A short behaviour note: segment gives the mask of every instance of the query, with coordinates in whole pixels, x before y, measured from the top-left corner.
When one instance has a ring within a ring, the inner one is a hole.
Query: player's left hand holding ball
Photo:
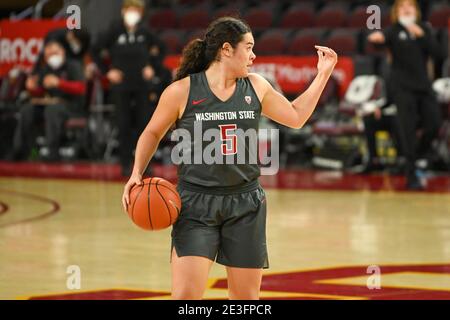
[[[338,57],[335,51],[330,48],[322,46],[317,46],[316,44],[315,48],[317,49],[317,53],[319,58],[318,60],[317,67],[319,73],[322,73],[328,76],[331,75],[332,72],[338,60]]]
[[[142,180],[142,175],[133,172],[130,178],[124,188],[124,191],[122,197],[122,203],[124,211],[127,212],[128,207],[130,203],[130,191],[134,185],[142,185],[143,181]]]

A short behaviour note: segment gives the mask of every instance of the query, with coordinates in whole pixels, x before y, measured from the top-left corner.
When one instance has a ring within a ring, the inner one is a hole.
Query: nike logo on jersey
[[[192,103],[193,105],[197,105],[202,103],[203,102],[207,100],[207,98],[203,98],[205,99],[197,100],[193,100]]]

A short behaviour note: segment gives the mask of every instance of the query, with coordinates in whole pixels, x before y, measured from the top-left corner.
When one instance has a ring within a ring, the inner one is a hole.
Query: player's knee
[[[257,289],[253,289],[247,288],[249,289],[229,289],[229,296],[230,300],[259,300],[259,290]]]
[[[202,299],[203,294],[203,290],[195,289],[197,288],[187,287],[180,287],[182,288],[177,288],[172,290],[171,297],[174,300],[198,300]]]

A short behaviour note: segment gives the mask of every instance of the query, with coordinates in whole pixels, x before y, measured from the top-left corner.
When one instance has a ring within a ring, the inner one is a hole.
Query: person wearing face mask
[[[17,160],[22,159],[27,159],[34,144],[35,138],[34,130],[36,122],[43,118],[45,125],[45,136],[49,153],[44,160],[54,161],[58,160],[59,156],[58,152],[63,131],[63,127],[65,120],[71,115],[82,114],[83,98],[86,90],[82,68],[80,64],[67,56],[63,45],[55,40],[51,40],[46,43],[43,50],[43,60],[44,64],[38,69],[37,73],[31,74],[26,81],[26,87],[31,97],[30,103],[22,106],[19,115],[19,122],[15,133],[12,157]]]
[[[77,29],[69,30],[65,28],[50,31],[47,35],[44,41],[45,42],[52,40],[60,42],[64,47],[69,58],[77,60],[82,61],[85,55],[88,51],[90,46],[90,34],[83,29]]]
[[[84,61],[90,47],[90,35],[86,30],[80,29],[69,30],[65,28],[60,28],[48,32],[44,40],[44,48],[46,43],[50,42],[55,41],[59,43],[64,47],[67,57],[70,59],[78,61],[80,64],[84,65]],[[39,68],[45,66],[44,55],[42,50],[33,69],[33,73],[37,74]]]
[[[110,84],[110,97],[115,107],[116,124],[119,130],[119,155],[123,173],[128,174],[131,167],[132,157],[132,148],[136,144],[138,133],[142,131],[150,118],[157,103],[151,101],[149,88],[158,76],[164,55],[164,47],[161,41],[147,29],[143,23],[144,5],[143,0],[124,0],[122,10],[122,23],[110,28],[106,34],[100,35],[97,43],[93,46],[92,57],[98,68],[105,74]],[[111,64],[107,67],[103,61],[105,52],[109,57]]]
[[[420,9],[416,0],[396,0],[393,5],[391,15],[393,25],[382,31],[373,32],[368,37],[369,42],[379,45],[384,45],[389,49],[391,56],[391,68],[388,81],[391,85],[392,101],[396,105],[399,128],[400,142],[406,158],[406,189],[420,190],[425,187],[424,181],[420,179],[418,171],[415,166],[417,155],[426,156],[430,154],[433,141],[437,136],[441,121],[440,110],[431,86],[431,81],[428,76],[427,65],[429,58],[439,59],[443,57],[443,51],[435,39],[430,25],[420,21],[421,15]],[[419,122],[423,130],[421,138],[418,144],[416,129]]]

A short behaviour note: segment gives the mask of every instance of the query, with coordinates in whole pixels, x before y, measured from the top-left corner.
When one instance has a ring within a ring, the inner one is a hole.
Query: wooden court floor
[[[264,272],[261,297],[268,299],[450,299],[450,192],[430,193],[356,190],[284,190],[267,188],[268,218],[267,228],[270,268]],[[0,181],[0,299],[168,299],[170,287],[170,230],[148,232],[138,229],[121,210],[120,199],[123,183],[108,181],[2,177]],[[227,298],[224,268],[214,264],[205,297],[214,299]],[[373,280],[370,266],[376,266],[381,273],[377,289],[366,286]],[[80,289],[70,287],[73,274],[71,266],[78,268]]]

